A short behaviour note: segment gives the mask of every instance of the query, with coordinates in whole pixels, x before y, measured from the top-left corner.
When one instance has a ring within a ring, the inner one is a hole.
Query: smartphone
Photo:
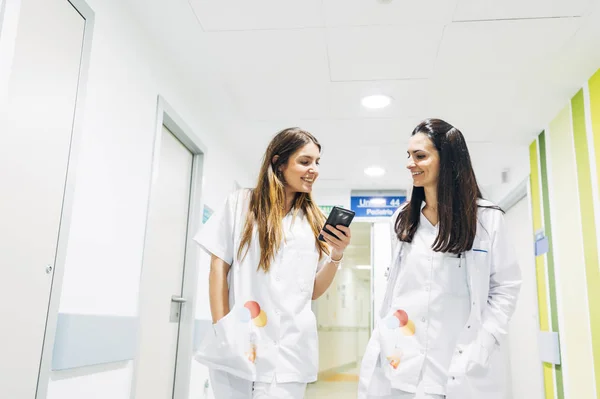
[[[326,224],[333,226],[342,225],[346,227],[349,227],[355,215],[355,211],[348,210],[340,207],[334,206],[331,211],[327,219]],[[318,238],[321,241],[325,241],[321,233]],[[323,230],[331,234],[331,233],[324,225]]]

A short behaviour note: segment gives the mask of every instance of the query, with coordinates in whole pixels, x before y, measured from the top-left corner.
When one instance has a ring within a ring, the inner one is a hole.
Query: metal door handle
[[[185,298],[174,295],[171,297],[171,301],[177,303],[183,304],[184,303],[188,301]]]

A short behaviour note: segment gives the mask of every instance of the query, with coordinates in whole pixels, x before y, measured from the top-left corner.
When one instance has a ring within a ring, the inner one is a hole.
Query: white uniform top
[[[472,249],[464,252],[461,263],[466,270],[470,303],[469,315],[452,350],[446,386],[446,399],[501,399],[505,397],[505,359],[501,351],[507,332],[508,323],[514,311],[521,283],[520,270],[511,244],[502,213],[497,210],[483,208],[494,205],[487,201],[479,200],[477,230]],[[369,341],[362,361],[359,382],[358,399],[367,399],[370,393],[390,392],[392,384],[398,383],[391,375],[383,373],[381,359],[393,356],[396,341],[385,338],[386,321],[392,308],[394,288],[402,271],[404,252],[407,243],[400,242],[394,234],[392,240],[392,260],[389,271],[386,293],[380,310],[376,315],[375,329]],[[392,218],[392,229],[400,208]],[[420,321],[416,320],[415,329]]]
[[[206,251],[220,258],[232,266],[228,275],[230,306],[230,312],[214,325],[214,333],[208,333],[196,354],[196,359],[211,368],[226,371],[239,377],[254,381],[272,382],[275,377],[278,382],[311,382],[316,380],[318,369],[318,342],[315,316],[310,308],[316,272],[320,266],[319,257],[314,234],[303,212],[292,211],[282,220],[285,240],[271,265],[268,273],[258,270],[260,251],[256,230],[246,256],[238,260],[237,253],[240,244],[250,200],[250,190],[240,190],[229,196],[223,208],[214,214],[194,238]],[[325,262],[325,255],[320,263]]]
[[[400,271],[392,296],[392,307],[384,321],[383,334],[395,343],[395,353],[382,357],[381,362],[392,383],[392,387],[404,391],[415,393],[421,383],[424,392],[430,394],[445,395],[449,367],[458,338],[469,316],[470,311],[469,294],[466,270],[458,255],[433,251],[432,246],[438,234],[439,225],[433,226],[425,216],[421,214],[420,223],[412,242],[404,244]]]

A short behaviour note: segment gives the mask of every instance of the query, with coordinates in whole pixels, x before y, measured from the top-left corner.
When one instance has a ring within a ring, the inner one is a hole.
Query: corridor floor
[[[331,399],[355,399],[357,394],[357,382],[348,382],[344,381],[340,382],[319,381],[309,385],[306,392],[305,399],[320,399],[324,398]]]
[[[332,399],[355,399],[357,395],[358,369],[353,369],[341,372],[340,372],[327,378],[320,380],[313,384],[309,384],[306,393],[305,399],[319,399],[323,398]]]

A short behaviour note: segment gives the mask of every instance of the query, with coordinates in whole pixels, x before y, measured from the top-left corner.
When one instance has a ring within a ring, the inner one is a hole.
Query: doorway
[[[149,200],[139,298],[139,347],[134,363],[134,374],[131,398],[143,399],[185,398],[188,389],[192,351],[196,275],[197,271],[197,252],[189,237],[199,226],[202,206],[200,202],[203,160],[205,152],[202,145],[162,98],[160,98],[154,156],[151,189]]]

